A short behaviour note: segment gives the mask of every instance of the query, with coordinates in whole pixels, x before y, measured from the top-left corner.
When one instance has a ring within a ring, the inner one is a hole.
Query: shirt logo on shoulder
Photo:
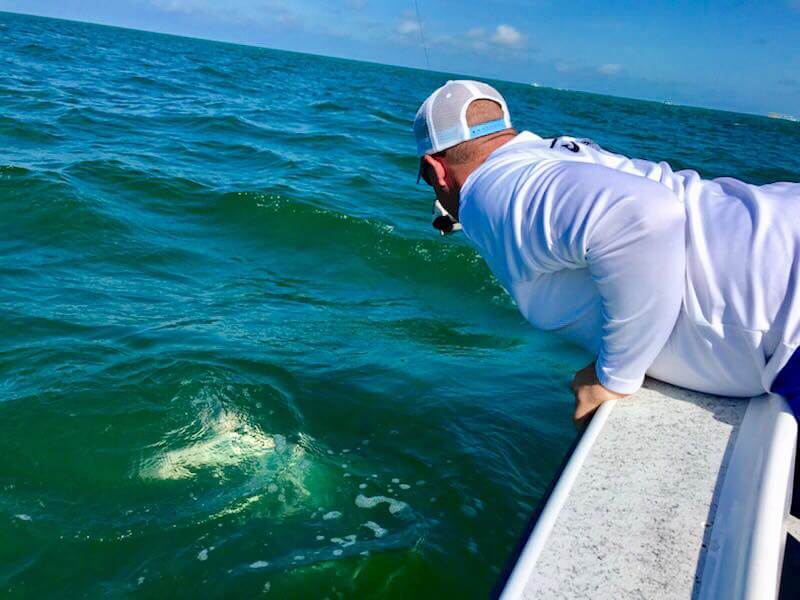
[[[555,148],[557,144],[562,148],[564,148],[574,153],[579,153],[582,149],[580,144],[585,144],[596,149],[600,148],[590,140],[586,139],[577,140],[578,142],[570,140],[568,141],[569,136],[561,136],[553,139],[550,145],[551,149]]]

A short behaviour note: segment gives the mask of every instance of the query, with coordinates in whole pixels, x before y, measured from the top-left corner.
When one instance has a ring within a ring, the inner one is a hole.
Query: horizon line
[[[87,21],[30,13],[26,13],[0,10],[0,15],[4,14],[45,19],[90,25],[186,39],[283,52],[315,57],[335,59],[381,66],[448,75],[464,76],[472,78],[476,76],[465,73],[458,73],[450,71],[442,71],[430,68],[416,67],[354,58],[338,55],[330,55],[294,50],[257,44],[251,44],[207,37],[201,37],[147,29],[143,29],[94,21]],[[487,77],[488,80],[532,87],[532,88],[590,95],[677,107],[695,109],[776,120],[784,120],[790,122],[800,123],[800,116],[784,114],[772,111],[763,113],[736,111],[707,106],[697,106],[688,104],[674,103],[668,100],[656,100],[588,91],[579,89],[561,88],[539,84],[533,81],[508,80],[494,77]]]

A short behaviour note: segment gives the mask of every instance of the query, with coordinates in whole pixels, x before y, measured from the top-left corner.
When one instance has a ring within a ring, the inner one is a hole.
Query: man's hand
[[[576,373],[572,383],[572,388],[575,395],[575,411],[573,417],[576,427],[580,429],[584,427],[592,413],[604,402],[608,400],[623,398],[627,394],[620,394],[607,389],[597,379],[594,361]]]

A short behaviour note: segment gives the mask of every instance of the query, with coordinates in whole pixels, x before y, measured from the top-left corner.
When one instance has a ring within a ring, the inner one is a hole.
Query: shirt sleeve
[[[682,203],[668,187],[646,178],[593,163],[558,161],[542,167],[537,175],[529,180],[531,187],[524,196],[533,203],[528,207],[527,237],[535,247],[528,257],[547,258],[537,261],[543,270],[587,268],[601,299],[602,335],[596,365],[597,378],[607,389],[624,394],[633,393],[641,386],[645,373],[664,346],[677,320],[682,303],[685,281],[685,211]]]

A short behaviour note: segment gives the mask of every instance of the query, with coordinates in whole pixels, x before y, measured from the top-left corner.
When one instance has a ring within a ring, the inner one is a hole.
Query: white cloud
[[[411,12],[406,12],[401,20],[396,27],[396,31],[403,36],[415,35],[419,35],[420,29],[420,25]]]
[[[502,24],[497,26],[494,33],[490,39],[491,42],[496,45],[517,48],[521,47],[524,43],[524,36],[515,28],[509,25]]]
[[[185,13],[208,12],[212,7],[202,0],[151,0],[151,4],[157,8],[168,12]]]
[[[431,27],[426,24],[423,29],[429,47],[460,51],[468,49],[480,52],[485,52],[493,49],[497,51],[516,51],[522,49],[526,43],[526,36],[516,29],[508,25],[499,25],[494,28],[487,28],[483,26],[474,27],[462,33],[457,34],[437,32],[435,27]],[[397,35],[394,40],[406,44],[417,44],[421,29],[413,11],[407,11],[395,26],[394,30]]]
[[[477,27],[469,30],[466,35],[468,40],[468,44],[476,50],[483,50],[488,46],[486,30],[482,27]]]
[[[502,24],[497,26],[494,30],[488,31],[483,27],[477,27],[467,30],[466,35],[459,38],[450,38],[454,45],[468,46],[476,50],[485,50],[490,46],[512,48],[517,49],[522,47],[525,42],[525,36],[511,26]]]
[[[213,0],[150,0],[150,4],[157,9],[169,13],[178,13],[202,18],[219,20],[225,22],[243,24],[249,23],[268,24],[276,23],[285,26],[296,25],[299,20],[298,15],[293,11],[277,4],[272,1],[265,1],[255,4],[249,0],[228,0],[224,6],[220,3]]]
[[[613,63],[608,63],[598,66],[597,71],[601,74],[609,76],[613,76],[619,74],[623,68],[621,64]]]

